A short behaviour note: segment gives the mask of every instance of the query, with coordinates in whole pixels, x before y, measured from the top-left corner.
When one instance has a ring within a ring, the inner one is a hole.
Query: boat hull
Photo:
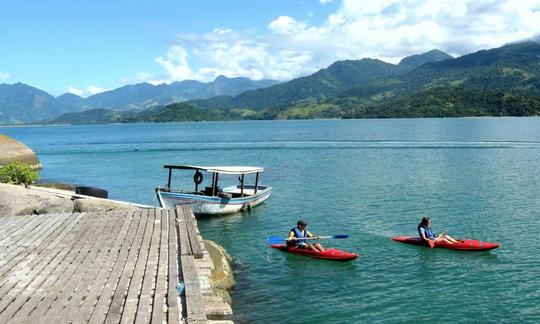
[[[314,258],[321,259],[337,261],[350,261],[355,259],[359,256],[356,254],[347,252],[332,248],[327,249],[325,252],[318,252],[307,249],[291,248],[287,248],[287,246],[283,244],[272,244],[271,247],[288,253],[300,255],[307,256]]]
[[[473,251],[486,251],[498,248],[499,244],[495,243],[485,242],[469,239],[465,239],[455,243],[450,243],[443,241],[436,241],[434,247],[450,249],[454,250]],[[403,236],[391,238],[395,241],[403,243],[424,246],[429,247],[428,243],[422,240],[419,237]]]
[[[195,214],[204,215],[223,215],[235,213],[243,211],[248,211],[259,205],[271,196],[271,187],[267,187],[267,188],[258,192],[257,194],[250,196],[238,198],[229,198],[210,196],[198,195],[186,193],[159,191],[157,191],[158,196],[161,206],[165,208],[175,208],[176,205],[183,204],[189,204]]]

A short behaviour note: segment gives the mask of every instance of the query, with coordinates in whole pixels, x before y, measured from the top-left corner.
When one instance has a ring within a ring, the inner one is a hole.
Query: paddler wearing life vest
[[[319,243],[315,243],[311,244],[305,239],[310,238],[319,239],[319,236],[315,236],[310,233],[307,229],[307,223],[302,219],[297,221],[297,226],[291,229],[287,241],[287,247],[293,247],[305,249],[309,249],[315,251],[321,252],[325,252],[324,247]]]
[[[435,242],[436,241],[445,241],[451,244],[459,242],[447,234],[446,233],[442,233],[437,236],[436,237],[430,227],[431,220],[428,216],[424,216],[418,226],[418,232],[421,239],[426,242],[431,241]]]

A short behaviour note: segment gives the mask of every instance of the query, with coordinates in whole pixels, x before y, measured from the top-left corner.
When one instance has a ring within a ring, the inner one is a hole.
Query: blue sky
[[[84,96],[124,85],[146,81],[156,84],[191,79],[210,81],[221,74],[231,77],[244,76],[254,79],[268,78],[285,80],[312,73],[340,59],[378,58],[395,64],[403,57],[437,48],[456,56],[481,49],[494,47],[540,34],[540,1],[472,0],[439,1],[411,0],[398,1],[394,0],[367,1],[363,0],[271,0],[124,1],[3,0],[0,5],[0,83],[24,82],[56,95],[69,91]]]

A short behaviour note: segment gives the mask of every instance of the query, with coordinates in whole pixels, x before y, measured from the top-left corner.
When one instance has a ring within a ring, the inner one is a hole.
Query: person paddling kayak
[[[431,220],[428,216],[424,216],[418,226],[418,232],[421,239],[426,242],[431,241],[435,242],[436,240],[439,241],[444,241],[453,244],[453,243],[457,243],[458,241],[447,234],[445,233],[438,234],[440,235],[436,237],[430,227],[431,221]]]
[[[306,238],[316,238],[306,228],[308,224],[302,219],[297,221],[297,226],[291,229],[287,241],[287,247],[294,247],[303,249],[307,249],[320,252],[325,252],[324,247],[320,243],[308,244]]]

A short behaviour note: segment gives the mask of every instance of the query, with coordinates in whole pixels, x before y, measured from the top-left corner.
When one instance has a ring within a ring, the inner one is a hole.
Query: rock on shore
[[[213,269],[211,269],[211,276],[210,278],[212,287],[215,293],[221,297],[226,302],[230,304],[231,300],[229,293],[235,286],[235,282],[231,265],[232,259],[225,249],[213,241],[208,240],[204,240],[204,245],[210,256],[213,265]]]
[[[41,165],[39,160],[34,152],[29,148],[25,145],[6,135],[0,134],[0,166],[8,164],[15,161],[21,162],[29,165],[35,169],[40,169]]]
[[[118,209],[137,209],[136,205],[123,202],[78,195],[71,191],[31,186],[13,185],[0,183],[0,217],[24,215],[52,213],[66,213],[92,211],[108,211]]]

